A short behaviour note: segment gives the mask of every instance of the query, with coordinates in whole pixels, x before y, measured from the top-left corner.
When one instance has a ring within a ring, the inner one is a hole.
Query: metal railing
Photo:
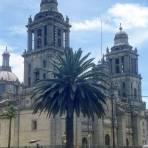
[[[77,145],[78,146],[74,146],[74,148],[142,148],[142,146],[114,146],[116,147],[110,146],[104,146],[94,145],[86,146],[88,145],[83,146]],[[41,145],[37,146],[27,146],[13,147],[10,148],[65,148],[65,146],[63,145],[58,145],[54,146],[56,145],[44,146]],[[8,148],[6,147],[0,147],[1,148]]]

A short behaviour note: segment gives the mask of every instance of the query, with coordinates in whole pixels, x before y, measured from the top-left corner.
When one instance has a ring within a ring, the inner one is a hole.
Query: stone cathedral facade
[[[32,89],[37,81],[53,76],[44,69],[53,70],[54,68],[51,64],[52,59],[55,59],[57,54],[59,54],[64,50],[70,48],[70,28],[71,26],[68,17],[64,18],[62,14],[58,10],[58,4],[57,0],[41,0],[40,9],[39,13],[36,14],[34,18],[29,17],[27,26],[28,36],[28,49],[23,53],[24,61],[24,84],[20,84],[19,80],[12,72],[11,67],[9,64],[9,59],[10,55],[6,48],[6,50],[3,55],[3,61],[2,66],[0,69],[0,97],[1,101],[8,99],[17,102],[17,114],[12,123],[12,135],[11,146],[29,146],[34,145],[37,143],[41,145],[65,145],[65,117],[46,118],[46,114],[38,115],[40,114],[32,115],[32,105],[33,101],[31,98]],[[74,122],[74,138],[75,145],[82,145],[86,147],[90,145],[101,145],[112,146],[114,140],[114,144],[120,146],[129,146],[133,145],[138,146],[148,143],[148,130],[146,106],[141,97],[141,80],[142,78],[138,71],[138,53],[137,49],[132,47],[128,41],[128,34],[124,31],[120,25],[119,32],[115,33],[114,43],[111,48],[107,48],[106,53],[98,64],[95,65],[94,69],[104,73],[104,78],[108,83],[107,87],[109,91],[109,96],[107,100],[108,107],[106,111],[106,116],[102,119],[96,119],[92,121],[83,117],[79,118],[75,117]],[[9,119],[0,116],[0,147],[7,147],[8,139],[8,135]],[[1,112],[6,108],[2,107]]]

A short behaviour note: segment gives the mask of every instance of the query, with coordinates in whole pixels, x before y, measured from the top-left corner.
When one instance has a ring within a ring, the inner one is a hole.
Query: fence
[[[80,146],[74,146],[74,148],[142,148],[142,146],[114,146],[116,147],[110,146],[102,146],[94,145],[86,146],[82,146],[78,145]],[[65,148],[65,146],[63,145],[58,145],[54,146],[56,145],[52,146],[54,145],[47,146],[43,146],[39,145],[41,146],[24,146],[20,147],[22,146],[18,147],[10,147],[13,148]],[[2,147],[0,148],[5,148],[3,147]]]

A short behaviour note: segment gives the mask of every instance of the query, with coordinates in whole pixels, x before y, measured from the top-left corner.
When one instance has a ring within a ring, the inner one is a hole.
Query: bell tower
[[[110,66],[110,70],[112,81],[118,85],[118,93],[121,100],[128,101],[132,101],[130,100],[137,101],[142,101],[141,94],[141,76],[138,71],[138,57],[137,48],[133,48],[129,43],[128,39],[128,35],[125,31],[124,33],[122,26],[120,24],[119,32],[117,32],[114,39],[114,43],[113,47],[111,47],[110,51],[108,48],[107,50],[106,57],[108,62]]]
[[[70,28],[69,19],[68,17],[64,18],[62,14],[58,11],[58,4],[57,0],[42,0],[40,6],[40,11],[33,17],[35,18],[29,17],[27,26],[26,26],[28,30],[28,45],[27,49],[24,53],[23,55],[24,59],[24,82],[26,87],[31,87],[37,81],[43,79],[47,79],[48,75],[46,71],[41,70],[41,68],[43,68],[47,70],[52,69],[50,62],[57,54],[70,47]]]
[[[9,64],[10,55],[7,49],[7,46],[6,49],[2,55],[3,57],[2,66],[2,70],[11,72],[11,68]]]

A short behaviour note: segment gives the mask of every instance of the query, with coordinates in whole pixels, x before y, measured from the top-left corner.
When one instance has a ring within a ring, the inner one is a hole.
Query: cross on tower
[[[123,30],[121,22],[120,25],[119,30],[122,31]]]

